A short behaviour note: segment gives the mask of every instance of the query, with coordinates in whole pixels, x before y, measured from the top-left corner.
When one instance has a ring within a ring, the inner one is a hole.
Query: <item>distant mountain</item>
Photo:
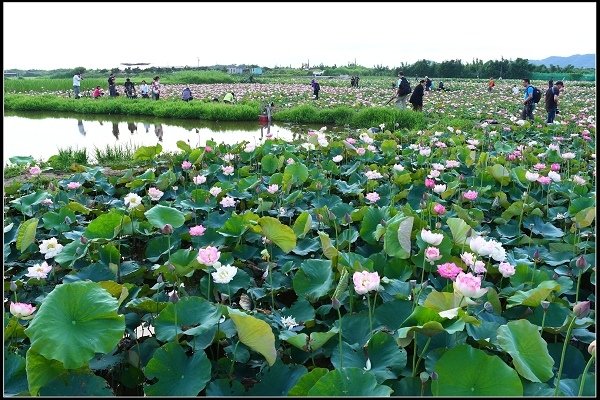
[[[577,68],[596,68],[595,57],[597,56],[594,54],[577,54],[570,56],[566,57],[554,56],[549,57],[542,60],[529,60],[529,63],[536,65],[546,65],[548,68],[551,64],[560,67],[565,67],[570,64]]]

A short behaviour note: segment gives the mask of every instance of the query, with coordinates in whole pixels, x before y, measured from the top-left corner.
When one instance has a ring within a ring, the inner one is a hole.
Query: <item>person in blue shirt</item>
[[[533,121],[534,117],[533,116],[534,105],[533,98],[533,87],[530,83],[530,79],[525,78],[522,81],[523,86],[525,87],[523,101],[523,109],[521,115],[521,119],[525,120],[529,119]]]

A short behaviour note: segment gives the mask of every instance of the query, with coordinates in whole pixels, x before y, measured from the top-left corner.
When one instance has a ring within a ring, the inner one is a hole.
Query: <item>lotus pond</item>
[[[132,157],[139,167],[108,175],[102,166],[83,166],[79,172],[48,182],[39,166],[29,164],[27,180],[5,184],[4,233],[4,395],[79,396],[588,396],[596,395],[595,350],[595,209],[596,205],[595,122],[586,88],[573,88],[566,97],[557,125],[521,122],[504,101],[479,101],[481,95],[437,98],[445,104],[445,115],[428,116],[426,130],[398,129],[382,122],[378,133],[362,130],[341,134],[326,129],[309,130],[294,138],[267,138],[262,142],[219,143],[209,140],[199,147],[179,140],[174,157],[161,159],[162,145],[139,147]],[[479,121],[492,113],[497,123]]]

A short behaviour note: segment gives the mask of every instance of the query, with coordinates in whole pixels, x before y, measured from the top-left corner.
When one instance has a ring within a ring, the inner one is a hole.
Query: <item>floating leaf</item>
[[[26,370],[26,363],[25,359],[19,355],[5,349],[4,358],[4,396],[10,397],[25,394],[28,388],[28,384]]]
[[[122,214],[112,209],[110,212],[102,214],[92,221],[89,224],[83,234],[88,239],[105,239],[112,240],[121,230],[123,225],[131,223],[131,220],[129,216]]]
[[[305,296],[309,298],[309,300],[313,301],[327,294],[332,287],[333,279],[333,274],[332,265],[330,260],[308,260],[303,262],[293,279],[293,286],[294,290],[298,296]]]
[[[336,369],[329,372],[319,379],[308,392],[308,396],[338,396],[342,397],[357,396],[373,397],[382,396],[390,396],[392,389],[384,385],[378,385],[375,377],[372,373],[364,371],[362,368],[349,367],[342,370]]]
[[[297,237],[298,238],[302,238],[310,231],[312,224],[312,218],[310,214],[306,210],[297,217],[292,228]]]

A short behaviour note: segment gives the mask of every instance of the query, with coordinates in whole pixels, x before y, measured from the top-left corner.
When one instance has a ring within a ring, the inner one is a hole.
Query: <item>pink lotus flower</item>
[[[220,203],[224,208],[231,207],[235,207],[235,204],[236,202],[234,198],[229,196],[225,196],[220,202]]]
[[[222,189],[220,187],[214,186],[209,191],[209,193],[215,197],[219,195],[221,193]]]
[[[371,192],[367,194],[365,196],[368,201],[372,203],[376,203],[379,199],[380,201],[380,197],[377,192]]]
[[[206,153],[208,153],[212,152],[213,148],[212,150],[212,147],[207,145],[206,147],[205,145],[205,149],[204,149]]]
[[[487,270],[483,261],[479,260],[477,260],[472,267],[474,272],[477,274],[483,274],[487,272]]]
[[[234,167],[232,166],[222,166],[222,171],[224,175],[228,176],[233,174],[234,172]]]
[[[438,203],[436,203],[433,208],[434,213],[435,213],[438,215],[442,215],[446,212],[446,208],[442,205]]]
[[[357,154],[361,156],[365,154],[366,150],[364,148],[360,147],[356,149]]]
[[[29,174],[33,176],[37,176],[37,175],[41,174],[41,168],[38,166],[36,165],[29,168]]]
[[[190,228],[189,231],[190,235],[193,236],[201,236],[205,234],[206,228],[202,225],[197,225],[195,226]]]
[[[267,191],[271,194],[273,194],[277,192],[279,188],[280,187],[276,184],[273,184],[268,186]]]
[[[461,272],[457,275],[456,279],[453,284],[454,291],[467,297],[474,298],[478,298],[482,296],[487,292],[487,288],[481,289],[481,278],[468,273]]]
[[[502,276],[506,278],[511,276],[515,274],[515,267],[509,263],[507,262],[501,262],[498,267],[499,272],[503,275]]]
[[[199,185],[205,183],[207,179],[206,176],[202,175],[198,175],[193,178],[193,182],[197,185]]]
[[[163,196],[164,192],[154,187],[152,187],[148,189],[148,194],[151,199],[151,200],[156,201],[161,200],[159,199]]]
[[[75,190],[79,188],[81,185],[81,183],[77,182],[70,182],[67,184],[67,188],[71,190]]]
[[[551,183],[552,181],[552,179],[550,177],[546,176],[540,176],[537,181],[541,184],[543,185],[547,185]]]
[[[207,246],[207,247],[198,251],[197,261],[202,264],[209,266],[211,266],[217,262],[221,254],[216,247],[211,246]]]
[[[425,185],[427,188],[431,188],[435,187],[435,180],[433,179],[426,178],[425,181]]]
[[[49,265],[45,261],[40,264],[36,264],[33,266],[28,268],[28,272],[24,275],[31,278],[40,279],[46,279],[48,275],[48,274],[52,269],[53,268]]]
[[[536,170],[541,170],[545,168],[546,166],[545,164],[541,163],[537,163],[532,167]]]
[[[37,308],[27,303],[16,303],[10,302],[10,313],[14,316],[20,319],[27,320],[33,318],[33,313]]]
[[[380,282],[380,278],[377,272],[370,273],[366,271],[356,272],[353,275],[353,281],[355,290],[357,294],[365,294],[371,291],[375,291],[379,288]]]
[[[356,139],[349,137],[345,139],[346,142],[350,144],[354,144],[356,143]]]
[[[475,200],[478,196],[478,192],[477,191],[469,190],[465,192],[464,191],[463,196],[464,198],[471,201]]]
[[[431,246],[426,249],[424,254],[425,256],[425,260],[429,262],[429,263],[433,265],[434,261],[438,260],[442,257],[440,252],[438,248],[436,247],[431,247]]]
[[[463,270],[454,263],[445,263],[437,266],[437,271],[442,277],[453,280],[454,281],[457,275]]]
[[[186,160],[184,160],[181,165],[183,170],[187,170],[191,169],[192,165],[192,163]]]

